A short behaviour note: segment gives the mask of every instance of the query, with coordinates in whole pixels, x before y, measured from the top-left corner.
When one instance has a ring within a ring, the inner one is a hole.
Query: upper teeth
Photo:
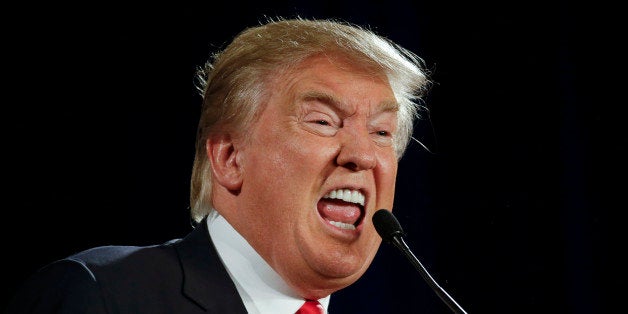
[[[358,204],[364,207],[365,196],[361,192],[357,190],[342,189],[338,189],[330,192],[322,198],[335,199],[340,199],[344,201]]]

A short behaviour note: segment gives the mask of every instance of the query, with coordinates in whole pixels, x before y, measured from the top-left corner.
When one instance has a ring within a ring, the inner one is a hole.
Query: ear
[[[206,142],[206,152],[209,159],[210,159],[212,171],[214,178],[218,184],[223,186],[230,191],[240,190],[242,183],[241,166],[236,158],[238,151],[230,135],[228,134],[212,135]]]

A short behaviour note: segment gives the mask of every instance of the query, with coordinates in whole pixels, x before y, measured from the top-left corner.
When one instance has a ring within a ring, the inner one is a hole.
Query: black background
[[[111,3],[74,5],[44,4],[5,5],[2,13],[4,98],[2,107],[4,171],[3,238],[3,304],[27,276],[47,263],[92,246],[115,244],[138,245],[161,243],[189,232],[188,193],[200,99],[193,86],[194,69],[245,27],[255,25],[266,16],[337,18],[365,25],[418,54],[425,60],[435,82],[426,100],[431,113],[416,126],[415,137],[427,144],[431,153],[412,142],[400,163],[395,212],[408,235],[406,241],[440,285],[469,313],[616,313],[625,292],[623,221],[627,142],[623,111],[625,73],[619,69],[622,43],[626,39],[620,28],[619,9],[600,2],[577,4],[564,1],[394,1],[381,1],[293,1],[189,6],[165,4],[142,7]],[[450,313],[400,253],[384,244],[369,271],[354,285],[332,296],[331,313]]]

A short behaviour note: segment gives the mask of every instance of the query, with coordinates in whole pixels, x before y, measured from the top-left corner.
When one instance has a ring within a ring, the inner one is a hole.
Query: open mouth
[[[365,196],[361,191],[352,189],[336,189],[326,194],[318,203],[318,211],[321,217],[334,226],[340,229],[347,230],[355,230],[357,226],[361,223],[365,214],[364,206],[365,202]]]

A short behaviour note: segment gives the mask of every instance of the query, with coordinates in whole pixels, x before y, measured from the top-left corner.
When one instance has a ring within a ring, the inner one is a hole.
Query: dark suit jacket
[[[236,289],[209,238],[207,225],[204,221],[184,238],[170,241],[160,245],[142,247],[120,246],[109,246],[93,248],[53,263],[41,269],[30,279],[23,286],[7,309],[8,313],[153,313],[247,313]]]

